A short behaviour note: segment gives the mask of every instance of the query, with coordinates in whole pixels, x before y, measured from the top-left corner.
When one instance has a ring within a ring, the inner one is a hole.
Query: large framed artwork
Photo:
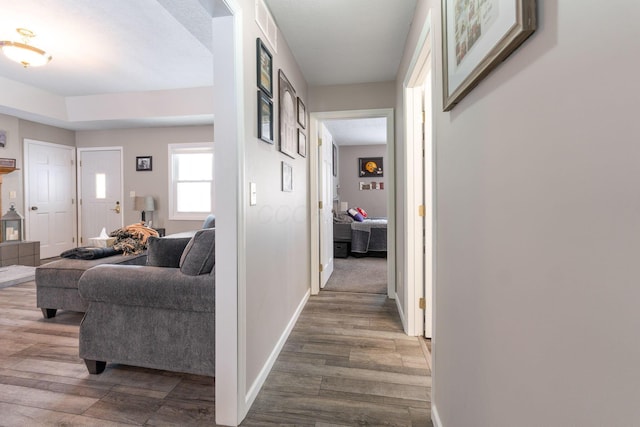
[[[279,148],[281,152],[293,158],[297,151],[297,129],[296,120],[297,116],[295,91],[282,70],[279,70]]]
[[[267,94],[270,99],[273,96],[272,69],[273,60],[271,54],[260,38],[257,38],[256,43],[257,80],[258,87]]]
[[[450,111],[485,77],[530,36],[536,30],[536,0],[442,0],[443,75],[443,111]]]

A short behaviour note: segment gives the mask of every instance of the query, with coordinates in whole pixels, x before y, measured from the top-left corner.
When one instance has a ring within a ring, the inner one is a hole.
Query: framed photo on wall
[[[306,128],[306,108],[304,104],[300,98],[298,96],[297,101],[297,120],[300,126],[304,129]]]
[[[303,131],[304,130],[298,129],[298,154],[303,157],[306,157],[307,146],[306,137],[306,136]]]
[[[258,127],[258,138],[265,142],[272,144],[274,143],[273,138],[273,103],[265,93],[261,90],[257,91],[258,101],[257,119]]]
[[[260,38],[257,38],[256,43],[256,52],[257,74],[257,84],[260,89],[265,92],[270,99],[273,95],[273,87],[272,74],[273,62],[272,55]]]
[[[363,157],[358,159],[359,165],[359,177],[383,177],[383,157]]]
[[[136,171],[152,171],[152,156],[139,156],[137,157],[136,158]]]
[[[536,0],[442,0],[443,73],[443,111],[450,111],[463,98],[484,78],[530,36],[536,30]]]
[[[293,192],[293,172],[292,165],[282,161],[282,192]]]
[[[279,148],[281,152],[293,158],[297,152],[296,99],[295,91],[282,70],[279,70]]]

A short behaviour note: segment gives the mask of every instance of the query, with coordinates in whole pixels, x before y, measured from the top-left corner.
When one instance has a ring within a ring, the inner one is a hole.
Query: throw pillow
[[[211,272],[215,263],[214,254],[215,256],[215,227],[208,229],[202,229],[197,231],[185,248],[180,259],[180,269],[182,273],[189,275],[194,275],[207,274]]]
[[[359,222],[363,222],[364,219],[362,215],[356,210],[352,208],[350,208],[347,212],[354,220]]]
[[[148,250],[147,251],[147,260],[146,264],[149,266],[179,268],[181,256],[185,248],[192,238],[188,237],[178,238],[165,237],[163,238],[151,236],[147,241]]]

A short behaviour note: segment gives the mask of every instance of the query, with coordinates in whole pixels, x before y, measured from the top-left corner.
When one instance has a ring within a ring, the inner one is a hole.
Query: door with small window
[[[123,226],[122,148],[117,147],[94,149],[79,149],[79,161],[80,226],[81,246],[86,246],[90,238],[99,236],[103,228],[109,233]]]
[[[202,220],[209,214],[214,212],[213,202],[214,198],[213,168],[214,162],[213,143],[191,143],[187,144],[169,144],[169,202],[169,220]]]

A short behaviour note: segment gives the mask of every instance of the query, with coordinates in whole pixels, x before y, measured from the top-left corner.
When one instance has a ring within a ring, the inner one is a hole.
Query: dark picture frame
[[[293,87],[282,70],[279,70],[279,150],[287,156],[294,158],[297,151],[296,118],[296,99],[295,91]]]
[[[273,59],[272,55],[260,38],[256,38],[256,52],[257,74],[257,85],[260,90],[264,91],[266,95],[270,98],[273,96]]]
[[[137,156],[136,159],[136,171],[152,171],[152,156]]]
[[[300,97],[298,97],[297,100],[297,120],[299,125],[304,129],[306,128],[306,107]]]
[[[273,114],[273,102],[263,91],[259,90],[257,93],[257,116],[258,138],[265,142],[272,144],[274,143]]]
[[[362,157],[358,159],[359,167],[359,177],[383,177],[383,157]]]
[[[298,154],[303,157],[306,158],[307,146],[306,136],[303,131],[302,129],[298,129]]]
[[[500,7],[490,1],[483,2],[479,6],[477,2],[461,2],[454,0],[442,0],[443,79],[443,111],[450,111],[483,79],[504,60],[536,30],[536,0],[506,0],[500,2]]]
[[[338,163],[338,152],[337,147],[334,143],[332,146],[332,172],[334,177],[337,177]]]

